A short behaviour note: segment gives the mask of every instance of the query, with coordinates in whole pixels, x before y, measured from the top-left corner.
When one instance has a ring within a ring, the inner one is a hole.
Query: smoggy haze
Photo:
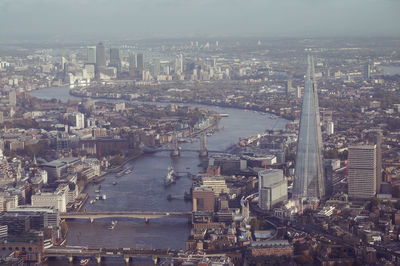
[[[46,36],[119,37],[126,38],[155,37],[223,36],[264,36],[268,37],[303,36],[400,36],[400,30],[400,1],[394,0],[338,0],[332,1],[320,0],[198,0],[77,0],[0,0],[0,35],[4,38],[11,36]]]

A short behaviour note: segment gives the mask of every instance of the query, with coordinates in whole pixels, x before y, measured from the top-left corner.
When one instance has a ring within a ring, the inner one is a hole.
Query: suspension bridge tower
[[[172,137],[172,150],[170,155],[172,156],[170,157],[179,157],[180,155],[180,153],[178,143],[177,136],[176,131]]]
[[[206,145],[206,134],[203,132],[200,136],[200,146],[199,157],[204,158],[208,156],[208,153]]]

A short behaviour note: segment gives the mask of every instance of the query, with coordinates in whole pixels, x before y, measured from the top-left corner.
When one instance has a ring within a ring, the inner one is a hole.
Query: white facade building
[[[348,158],[348,194],[350,198],[354,198],[365,199],[371,198],[375,196],[377,188],[376,171],[377,164],[376,151],[376,145],[363,145],[361,146],[353,146],[349,147]]]
[[[269,170],[260,171],[258,175],[259,179],[259,207],[264,210],[271,210],[277,204],[286,200],[288,196],[287,192],[288,192],[287,180],[283,175],[283,171],[279,169],[267,169]]]
[[[76,129],[80,129],[85,128],[84,118],[84,114],[77,112],[79,113],[75,113],[75,127]]]
[[[329,135],[333,135],[334,133],[334,123],[332,122],[328,122],[327,125],[327,134]]]
[[[224,178],[222,177],[203,177],[202,179],[202,183],[201,187],[205,187],[212,188],[216,196],[220,195],[221,193],[225,193],[229,194],[230,191],[226,184],[226,182]]]
[[[41,193],[34,195],[32,195],[31,201],[31,205],[35,207],[52,207],[56,208],[59,212],[66,212],[66,207],[67,201],[66,192],[63,190],[57,190],[56,192],[52,193]]]

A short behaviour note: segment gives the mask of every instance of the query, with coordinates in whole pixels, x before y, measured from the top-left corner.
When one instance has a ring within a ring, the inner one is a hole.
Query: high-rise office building
[[[176,58],[175,63],[175,72],[178,73],[183,73],[183,54],[179,54]]]
[[[68,64],[68,62],[65,57],[61,56],[61,61],[60,59],[61,63],[60,61],[61,69],[62,70],[64,70],[64,66],[67,62]]]
[[[268,169],[258,173],[259,181],[259,207],[264,210],[271,210],[277,204],[287,200],[288,196],[288,191],[287,180],[284,178],[282,169]]]
[[[12,106],[16,106],[17,102],[16,91],[13,89],[12,88],[9,92],[8,97],[9,95],[9,104]]]
[[[317,83],[315,79],[313,58],[309,56],[303,96],[299,134],[297,146],[295,173],[293,192],[293,198],[315,198],[322,199],[325,195],[325,179],[323,175],[322,143],[322,139],[320,123],[319,108],[317,90]]]
[[[302,96],[302,88],[301,87],[297,87],[297,89],[296,94],[297,98],[301,98]]]
[[[109,65],[116,68],[118,73],[122,72],[121,71],[121,61],[120,50],[117,48],[111,48],[110,51],[110,63]]]
[[[159,58],[155,58],[154,60],[153,58],[153,74],[154,78],[157,78],[158,74],[159,76],[160,74],[161,67],[160,60]]]
[[[348,194],[350,198],[357,199],[366,199],[374,197],[376,193],[377,184],[376,177],[376,173],[377,171],[376,166],[377,162],[376,153],[376,145],[364,145],[360,146],[353,146],[349,147],[348,152]]]
[[[136,69],[137,65],[136,59],[136,55],[134,53],[130,53],[129,56],[129,70],[132,71]]]
[[[331,121],[327,123],[327,135],[333,135],[334,133],[334,122]]]
[[[96,46],[91,46],[87,47],[87,63],[90,64],[96,64]]]
[[[287,82],[286,93],[288,95],[291,93],[292,89],[292,81],[290,78]]]
[[[138,53],[137,55],[136,53],[136,68],[141,71],[145,70],[144,69],[144,55],[142,53]]]
[[[96,47],[96,74],[98,77],[100,73],[104,71],[106,64],[105,50],[105,46],[100,42]]]
[[[369,62],[365,64],[364,67],[364,78],[368,80],[371,78],[371,63]]]
[[[381,149],[382,143],[382,133],[381,131],[377,131],[376,134],[376,185],[377,193],[380,193],[381,189],[382,179],[382,153]]]

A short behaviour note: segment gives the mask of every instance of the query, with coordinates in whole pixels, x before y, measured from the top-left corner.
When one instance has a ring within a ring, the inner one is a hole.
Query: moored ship
[[[175,179],[175,173],[172,167],[170,167],[169,166],[167,175],[164,181],[164,185],[167,186],[174,184],[176,180]]]

